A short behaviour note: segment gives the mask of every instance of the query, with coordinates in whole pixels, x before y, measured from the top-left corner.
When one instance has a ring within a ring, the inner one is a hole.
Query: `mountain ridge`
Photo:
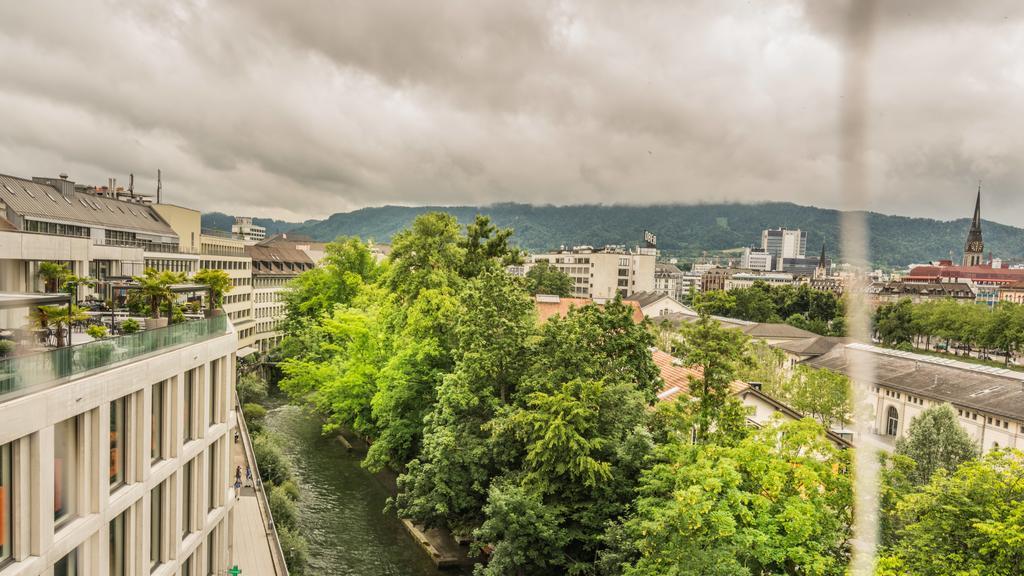
[[[323,220],[308,220],[302,224],[269,219],[254,219],[254,223],[271,222],[267,235],[285,231],[307,235],[317,240],[328,241],[340,235],[352,235],[387,243],[394,234],[408,226],[417,215],[433,211],[451,212],[464,225],[478,214],[487,214],[499,226],[515,229],[514,241],[526,250],[539,251],[574,245],[638,244],[646,229],[658,235],[659,248],[667,255],[692,258],[706,251],[712,252],[759,244],[761,229],[781,227],[805,229],[808,233],[807,254],[817,256],[823,241],[828,253],[834,257],[839,242],[840,220],[843,211],[784,202],[764,202],[755,204],[725,203],[630,205],[536,205],[513,203],[500,203],[483,206],[382,206],[334,214]],[[969,217],[946,221],[928,218],[888,215],[864,210],[870,231],[872,262],[879,266],[893,267],[945,258],[959,259],[970,222]],[[1005,259],[1024,259],[1024,229],[984,220],[982,226],[986,244],[996,256]],[[226,222],[230,230],[229,216],[217,213],[217,222]],[[213,222],[214,215],[203,214],[203,226]]]

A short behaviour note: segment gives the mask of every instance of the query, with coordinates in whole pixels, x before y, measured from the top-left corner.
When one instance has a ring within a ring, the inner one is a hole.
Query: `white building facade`
[[[602,300],[613,299],[617,295],[627,296],[636,292],[646,292],[655,290],[655,266],[658,250],[651,248],[634,248],[629,250],[621,246],[608,246],[598,249],[588,246],[580,246],[569,249],[563,249],[533,256],[532,262],[546,261],[574,279],[572,296]]]

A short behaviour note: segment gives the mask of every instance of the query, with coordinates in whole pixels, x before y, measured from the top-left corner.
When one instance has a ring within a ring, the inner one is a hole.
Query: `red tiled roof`
[[[681,361],[667,353],[655,348],[652,352],[652,358],[659,369],[664,385],[658,396],[659,401],[674,401],[681,395],[689,395],[690,391],[689,382],[693,379],[699,379],[703,377],[702,369],[690,366],[684,366]],[[737,380],[733,382],[731,387],[734,394],[741,392],[749,387],[745,382]]]
[[[586,298],[577,298],[567,297],[561,298],[556,302],[547,302],[539,301],[535,296],[534,303],[541,324],[553,316],[566,317],[571,307],[579,308],[593,303],[593,300]],[[639,306],[636,302],[628,301],[623,302],[633,308],[633,313],[632,315],[634,322],[639,323],[643,321],[644,317],[643,313]]]
[[[1024,269],[996,268],[989,266],[918,266],[910,270],[906,280],[931,280],[941,278],[948,278],[970,280],[995,283],[1006,283],[1024,281]]]

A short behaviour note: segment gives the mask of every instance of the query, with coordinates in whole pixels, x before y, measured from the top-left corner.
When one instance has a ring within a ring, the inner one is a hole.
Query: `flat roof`
[[[11,309],[48,305],[65,304],[70,302],[70,294],[64,293],[24,293],[0,292],[0,309]]]

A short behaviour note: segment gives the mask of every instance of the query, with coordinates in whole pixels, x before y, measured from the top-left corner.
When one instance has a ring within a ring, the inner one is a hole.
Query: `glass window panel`
[[[54,576],[76,576],[79,574],[78,565],[78,551],[76,548],[58,561],[54,566]]]
[[[194,471],[194,461],[189,461],[183,466],[182,473],[182,528],[182,537],[184,538],[193,531],[193,493]]]
[[[157,567],[162,561],[162,552],[161,548],[163,529],[163,484],[159,484],[151,492],[150,552],[151,569]]]
[[[195,370],[188,370],[184,376],[183,422],[184,432],[184,439],[186,442],[195,438],[195,425],[193,421],[193,405],[194,399],[195,375],[194,377]]]
[[[54,518],[56,527],[59,527],[74,517],[77,510],[77,500],[76,496],[77,482],[78,436],[78,416],[61,422],[54,426]]]
[[[214,510],[217,506],[217,500],[216,495],[218,492],[218,486],[216,477],[218,445],[219,444],[215,443],[210,446],[208,454],[208,468],[209,474],[208,479],[209,487],[208,485],[209,503],[208,510]]]
[[[153,386],[152,391],[151,416],[151,458],[154,462],[163,459],[163,440],[164,418],[164,383],[161,382]]]
[[[127,398],[121,398],[110,403],[110,427],[109,431],[110,447],[109,477],[111,490],[118,488],[126,482],[126,464],[125,460]]]
[[[12,479],[11,444],[0,445],[0,565],[12,557],[12,522],[11,483]]]
[[[110,522],[109,531],[109,576],[126,576],[125,560],[126,556],[125,535],[125,513],[122,513]]]

